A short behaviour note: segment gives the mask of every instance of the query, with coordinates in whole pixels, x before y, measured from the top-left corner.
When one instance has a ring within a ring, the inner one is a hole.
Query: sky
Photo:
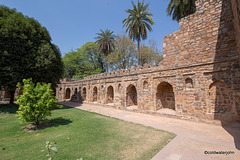
[[[71,51],[81,47],[81,46],[90,41],[95,41],[96,33],[99,33],[101,28],[102,30],[109,29],[114,32],[115,35],[124,34],[126,30],[123,26],[122,22],[128,15],[125,10],[134,8],[132,6],[131,0],[0,0],[0,4],[7,6],[10,8],[16,8],[20,12],[39,21],[42,26],[46,27],[50,34],[53,42],[55,44],[60,48],[62,56]],[[173,21],[171,17],[167,16],[166,11],[169,0],[145,0],[144,2],[149,4],[150,13],[153,13],[153,20],[156,24],[152,27],[153,31],[148,33],[147,41],[150,40],[157,42],[159,48],[162,52],[163,41],[163,37],[178,30],[179,26],[177,21]],[[136,4],[138,0],[132,0]]]

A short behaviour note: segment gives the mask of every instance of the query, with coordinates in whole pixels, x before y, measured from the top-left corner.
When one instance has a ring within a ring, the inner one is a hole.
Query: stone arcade
[[[163,38],[163,60],[158,65],[154,64],[135,67],[125,70],[119,70],[112,72],[89,76],[80,81],[62,80],[56,89],[56,95],[59,101],[69,101],[100,104],[121,109],[130,109],[138,112],[167,115],[178,118],[209,122],[213,120],[222,121],[236,121],[240,120],[240,21],[240,0],[197,0],[196,5],[196,13],[181,19],[179,23],[179,30]]]
[[[235,121],[240,120],[240,66],[239,62],[240,50],[240,2],[237,0],[198,0],[196,3],[197,8],[196,13],[181,19],[179,23],[179,30],[163,38],[163,52],[164,60],[157,65],[154,64],[135,67],[126,70],[122,70],[85,77],[84,80],[77,81],[65,80],[61,81],[56,90],[56,95],[59,101],[71,101],[89,103],[104,104],[121,109],[131,109],[138,112],[162,114],[184,119],[190,119],[207,122],[212,120],[229,121]],[[167,113],[162,111],[168,109]]]

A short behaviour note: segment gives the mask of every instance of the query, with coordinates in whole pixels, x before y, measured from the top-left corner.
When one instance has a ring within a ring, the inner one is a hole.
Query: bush
[[[24,79],[23,82],[23,87],[19,82],[17,85],[20,89],[23,94],[17,97],[17,102],[16,102],[19,106],[17,117],[23,122],[30,122],[37,126],[38,128],[40,121],[46,120],[46,117],[51,115],[51,110],[53,110],[56,105],[57,100],[53,94],[53,90],[51,89],[51,85],[49,82],[48,84],[44,83],[38,83],[35,85],[32,81],[32,79]]]

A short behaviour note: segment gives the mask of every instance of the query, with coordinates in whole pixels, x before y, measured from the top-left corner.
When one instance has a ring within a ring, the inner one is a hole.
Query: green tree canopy
[[[154,23],[152,19],[152,14],[148,12],[151,10],[148,8],[149,4],[144,4],[144,1],[140,2],[138,1],[136,6],[132,0],[133,9],[129,9],[125,11],[129,14],[127,18],[123,20],[123,27],[127,27],[126,32],[130,33],[129,34],[129,37],[135,41],[136,39],[138,46],[138,56],[137,54],[138,64],[141,65],[141,56],[139,51],[140,49],[140,43],[141,39],[144,40],[147,38],[147,30],[152,31],[151,25],[154,25]]]
[[[99,34],[98,32],[96,37],[95,37],[97,45],[98,45],[99,49],[100,52],[104,53],[105,57],[106,57],[113,51],[114,47],[115,35],[114,36],[113,31],[111,31],[107,29],[104,31],[102,30],[101,29]],[[108,72],[108,67],[106,63],[106,72]]]
[[[64,77],[66,78],[77,79],[81,79],[89,75],[101,73],[103,71],[102,68],[102,56],[97,49],[97,47],[95,43],[93,42],[88,42],[76,51],[72,51],[66,54],[65,55],[62,60],[63,60],[64,66]]]
[[[105,66],[105,62],[104,55],[103,53],[99,51],[97,44],[94,42],[88,42],[82,46],[80,46],[82,47],[78,49],[77,48],[78,52],[85,54],[83,55],[87,55],[88,58],[91,64],[92,62],[94,66],[94,69],[102,68],[100,69],[104,72],[106,71]]]
[[[172,19],[175,20],[179,21],[182,18],[194,13],[196,10],[196,6],[195,4],[196,0],[170,0],[169,5],[168,3],[167,13],[170,17],[172,14]]]
[[[132,40],[130,39],[125,35],[118,35],[114,43],[115,49],[114,47],[113,53],[108,55],[107,60],[108,64],[110,65],[113,70],[130,68],[131,66],[136,65],[136,46]]]
[[[57,46],[51,43],[51,38],[46,28],[41,26],[41,24],[36,20],[23,15],[22,13],[18,12],[14,9],[9,9],[8,7],[0,5],[0,10],[0,87],[10,91],[11,95],[10,103],[13,103],[14,96],[14,92],[16,88],[17,82],[19,82],[23,79],[31,78],[35,82],[48,82],[54,84],[62,77],[63,71],[63,66],[61,60],[61,55],[59,50]]]
[[[146,63],[148,64],[153,63],[158,64],[163,58],[162,54],[159,49],[158,50],[157,43],[155,41],[151,40],[149,42],[148,40],[148,45],[142,44],[140,47],[140,53],[142,57],[141,60],[141,64],[145,64]]]

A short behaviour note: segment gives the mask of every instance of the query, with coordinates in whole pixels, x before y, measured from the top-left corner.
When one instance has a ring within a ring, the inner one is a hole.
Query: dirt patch
[[[51,126],[51,124],[49,120],[47,120],[43,122],[40,122],[39,126],[37,128],[36,125],[32,124],[26,125],[28,126],[23,127],[24,130],[28,132],[33,132],[37,130],[41,130],[47,128]]]

